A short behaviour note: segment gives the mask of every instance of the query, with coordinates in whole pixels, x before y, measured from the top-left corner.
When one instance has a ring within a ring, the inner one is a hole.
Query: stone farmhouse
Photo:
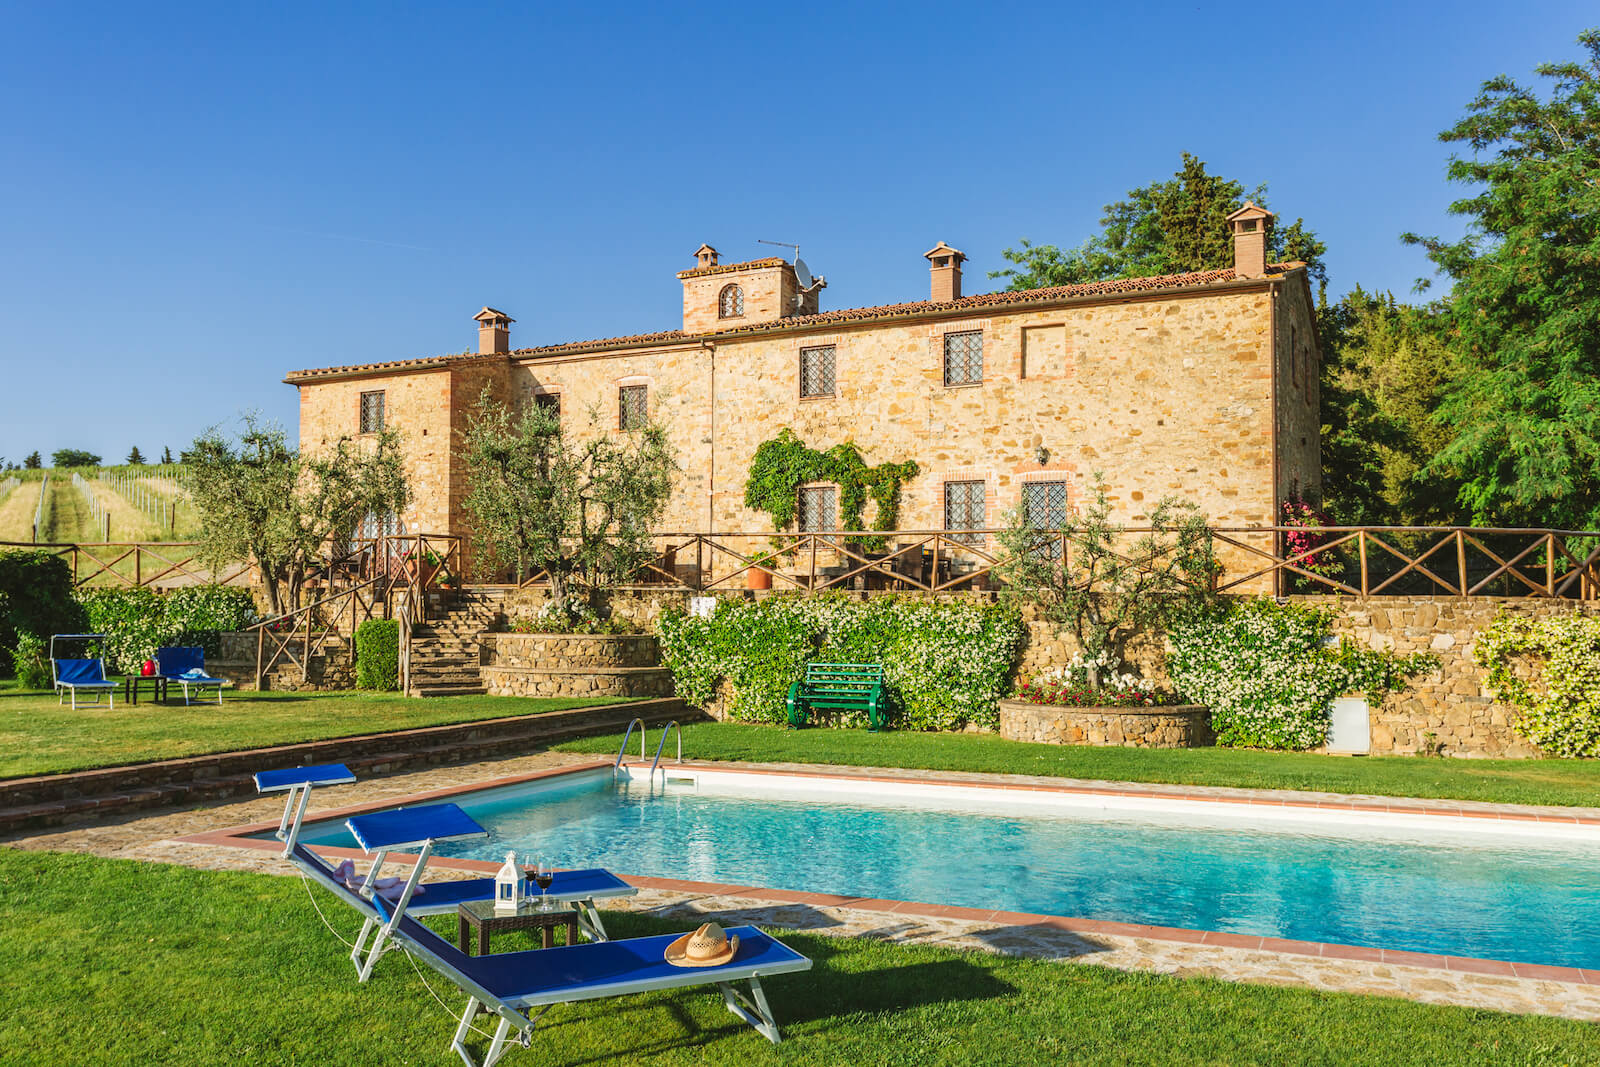
[[[465,472],[454,450],[485,386],[502,399],[552,406],[572,433],[626,433],[650,418],[666,425],[683,467],[663,532],[766,532],[768,518],[743,506],[745,479],[757,446],[786,427],[819,450],[852,439],[870,464],[915,460],[922,470],[904,488],[899,526],[905,531],[996,528],[1007,510],[1020,507],[1046,527],[1083,501],[1095,472],[1102,473],[1119,519],[1136,526],[1152,503],[1170,492],[1194,500],[1217,527],[1271,526],[1281,501],[1296,489],[1314,500],[1320,491],[1318,349],[1305,266],[1265,262],[1269,213],[1251,203],[1230,217],[1236,259],[1230,268],[1021,291],[963,295],[963,253],[941,241],[929,252],[931,290],[924,301],[821,311],[822,279],[810,280],[780,257],[725,264],[708,244],[697,250],[695,266],[677,273],[684,294],[682,327],[656,333],[513,349],[510,315],[490,307],[479,311],[477,351],[291,372],[286,378],[300,393],[300,441],[309,450],[389,426],[402,430],[416,502],[391,522],[400,531],[466,535]],[[837,529],[837,489],[819,484],[801,488],[801,529]]]

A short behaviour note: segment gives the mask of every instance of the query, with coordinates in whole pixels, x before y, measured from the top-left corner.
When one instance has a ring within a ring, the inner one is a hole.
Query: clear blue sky
[[[967,291],[993,287],[984,277],[1018,238],[1073,245],[1095,231],[1102,204],[1175,170],[1185,149],[1248,186],[1265,180],[1278,213],[1303,218],[1326,240],[1333,293],[1359,285],[1406,294],[1427,263],[1396,238],[1404,229],[1453,234],[1438,131],[1457,119],[1483,79],[1501,71],[1529,81],[1536,62],[1576,55],[1575,35],[1600,17],[1592,2],[1500,4],[960,4],[470,5],[0,3],[0,386],[0,457],[79,446],[119,461],[134,443],[151,455],[249,407],[296,429],[296,392],[279,381],[289,369],[457,352],[476,343],[471,315],[486,303],[512,313],[516,346],[673,328],[680,324],[679,271],[702,240],[739,259],[769,253],[756,238],[798,242],[811,267],[829,278],[824,308],[922,299],[928,286],[923,252],[941,238],[969,253]]]

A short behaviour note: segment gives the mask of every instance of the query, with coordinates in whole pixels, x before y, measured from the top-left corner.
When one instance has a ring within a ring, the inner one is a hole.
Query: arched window
[[[719,310],[719,318],[728,318],[742,316],[744,312],[744,295],[741,287],[736,284],[729,284],[720,291],[718,304]]]

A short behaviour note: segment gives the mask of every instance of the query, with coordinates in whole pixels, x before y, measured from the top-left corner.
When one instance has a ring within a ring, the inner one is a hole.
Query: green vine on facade
[[[868,466],[855,443],[847,441],[822,452],[808,446],[789,429],[785,428],[774,438],[760,444],[755,454],[746,483],[745,506],[769,514],[777,531],[789,528],[795,522],[799,487],[806,482],[832,482],[839,486],[840,521],[845,530],[864,530],[864,507],[869,494],[876,505],[875,530],[888,532],[897,528],[902,486],[921,470],[914,461]]]

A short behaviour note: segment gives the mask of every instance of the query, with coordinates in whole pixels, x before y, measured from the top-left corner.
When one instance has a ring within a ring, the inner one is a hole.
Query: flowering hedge
[[[1327,737],[1331,700],[1347,693],[1365,691],[1375,704],[1389,691],[1403,687],[1406,679],[1436,666],[1437,658],[1424,652],[1402,658],[1392,652],[1360,648],[1344,638],[1333,644],[1333,610],[1278,603],[1270,598],[1245,601],[1174,625],[1168,634],[1168,673],[1177,689],[1192,701],[1209,707],[1218,745],[1283,749],[1307,749],[1323,744]]]
[[[1502,613],[1477,637],[1473,656],[1485,668],[1487,687],[1520,712],[1513,724],[1517,732],[1546,751],[1561,756],[1600,757],[1600,618],[1577,615],[1536,619],[1520,614]],[[1527,676],[1519,677],[1516,668],[1525,664],[1534,668]]]
[[[1075,707],[1148,707],[1170,705],[1176,702],[1171,696],[1141,687],[1102,686],[1097,688],[1083,682],[1036,679],[1020,683],[1017,690],[1017,698],[1031,703]]]
[[[802,677],[808,662],[882,663],[891,697],[890,723],[901,728],[922,730],[957,729],[968,724],[997,726],[998,706],[1025,630],[1019,616],[1011,609],[968,601],[934,602],[885,597],[862,601],[843,596],[793,597],[773,596],[758,601],[720,600],[710,617],[696,617],[679,610],[666,612],[658,622],[663,659],[672,671],[678,695],[695,706],[709,705],[723,679],[732,684],[728,715],[739,722],[786,722],[785,700],[790,685]],[[865,725],[863,713],[841,715],[839,725]]]

